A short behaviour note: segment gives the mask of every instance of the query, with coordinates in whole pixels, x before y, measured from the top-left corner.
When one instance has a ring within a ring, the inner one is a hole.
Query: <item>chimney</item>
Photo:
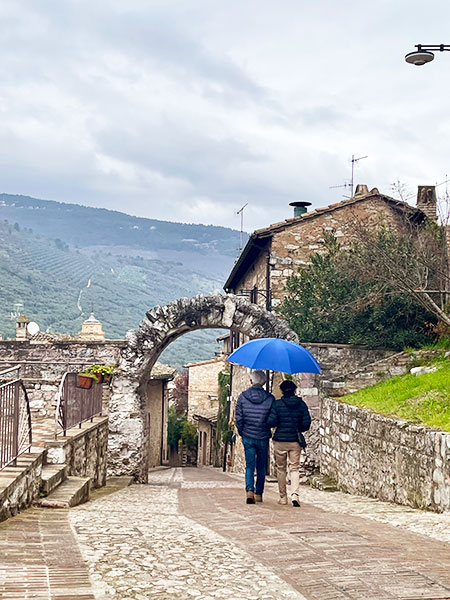
[[[297,202],[291,202],[289,205],[294,207],[294,218],[299,217],[306,213],[307,211],[307,207],[311,205],[311,203],[309,202],[295,201]]]
[[[416,204],[417,208],[421,210],[431,221],[436,221],[437,217],[437,199],[436,195],[435,186],[418,186],[417,200]]]
[[[16,325],[16,338],[15,336],[16,341],[25,341],[29,338],[27,327],[30,322],[26,315],[22,314],[17,318]]]
[[[354,198],[356,196],[361,196],[368,195],[369,193],[368,186],[364,184],[358,184],[356,187],[354,194]]]

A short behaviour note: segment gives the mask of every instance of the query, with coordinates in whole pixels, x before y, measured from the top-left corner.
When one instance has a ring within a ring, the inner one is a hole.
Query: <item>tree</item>
[[[387,290],[408,296],[430,313],[446,327],[450,328],[449,302],[450,296],[450,277],[447,238],[450,233],[448,229],[430,221],[421,224],[410,221],[404,217],[402,230],[384,227],[379,230],[369,227],[364,223],[355,221],[355,230],[357,241],[347,257],[348,269],[352,269],[360,281],[377,283],[379,287],[379,295]]]
[[[181,437],[183,444],[189,448],[193,449],[197,448],[198,436],[198,432],[196,423],[189,422],[185,416],[183,419],[181,431]]]
[[[174,406],[169,407],[168,423],[168,443],[172,448],[176,448],[178,446],[178,442],[181,438],[181,432],[184,420],[182,416],[178,415]]]
[[[354,269],[355,247],[345,251],[331,234],[324,235],[324,252],[313,254],[309,264],[288,280],[285,298],[279,310],[302,341],[361,344],[370,347],[380,346],[401,349],[406,346],[414,346],[421,345],[427,341],[427,323],[434,323],[435,319],[409,296],[395,291],[386,284],[359,276]],[[365,273],[369,271],[370,263]]]
[[[190,448],[197,448],[197,440],[198,436],[196,424],[188,421],[186,415],[177,414],[175,406],[169,407],[168,428],[168,442],[171,447],[176,448],[180,439],[184,444]]]
[[[189,384],[188,371],[187,369],[176,375],[174,382],[174,386],[171,393],[171,398],[175,407],[177,414],[186,414],[188,409],[188,386]]]

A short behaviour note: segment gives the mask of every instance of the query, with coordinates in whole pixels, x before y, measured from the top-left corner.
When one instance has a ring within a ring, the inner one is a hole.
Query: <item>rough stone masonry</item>
[[[118,375],[113,378],[112,393],[109,406],[110,422],[109,455],[109,469],[114,474],[128,474],[143,482],[147,481],[148,467],[149,424],[144,414],[145,402],[145,388],[151,369],[161,352],[173,341],[186,332],[204,328],[213,328],[234,329],[251,338],[264,337],[277,337],[299,342],[296,334],[281,320],[261,307],[236,296],[215,294],[210,296],[199,295],[193,298],[183,298],[164,306],[157,306],[147,312],[147,317],[140,324],[138,329],[127,334],[127,345],[121,351]]]

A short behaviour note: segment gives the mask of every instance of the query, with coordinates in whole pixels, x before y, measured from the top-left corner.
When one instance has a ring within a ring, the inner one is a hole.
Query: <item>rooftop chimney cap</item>
[[[296,201],[289,203],[290,206],[297,207],[304,207],[311,206],[311,204],[310,202],[300,201]]]

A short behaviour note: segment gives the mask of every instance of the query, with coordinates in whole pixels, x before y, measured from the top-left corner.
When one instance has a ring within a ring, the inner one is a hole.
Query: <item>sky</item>
[[[339,186],[350,182],[352,157],[368,156],[355,164],[355,180],[393,196],[392,183],[399,181],[414,204],[417,185],[442,183],[450,172],[450,153],[446,145],[450,135],[450,53],[437,53],[433,62],[421,68],[406,64],[403,56],[418,44],[449,43],[450,2],[414,0],[379,0],[372,2],[341,0],[226,0],[1,0],[0,11],[1,24],[0,97],[0,192],[108,208],[156,219],[240,227],[239,209],[245,205],[243,226],[248,232],[292,216],[291,201],[310,201],[315,208],[340,201],[350,190]]]

